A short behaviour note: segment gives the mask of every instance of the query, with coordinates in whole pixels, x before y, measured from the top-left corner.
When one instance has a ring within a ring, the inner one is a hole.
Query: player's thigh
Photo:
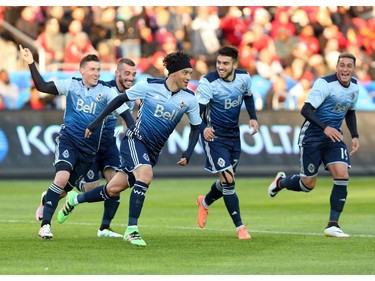
[[[322,150],[318,147],[300,147],[300,175],[303,177],[311,178],[317,175],[319,171],[319,168],[322,162]]]

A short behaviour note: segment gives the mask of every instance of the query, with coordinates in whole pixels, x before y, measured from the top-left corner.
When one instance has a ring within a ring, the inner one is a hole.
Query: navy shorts
[[[92,165],[95,159],[95,155],[89,155],[84,153],[68,138],[63,135],[59,135],[56,139],[57,145],[56,145],[54,166],[59,162],[65,162],[69,164],[72,169],[70,173],[69,184],[73,187],[77,185],[78,183],[88,171]]]
[[[218,137],[211,141],[207,141],[203,140],[203,147],[206,154],[206,160],[205,169],[213,173],[217,173],[228,169],[232,166],[234,173],[236,170],[237,164],[239,160],[241,152],[241,143],[239,138],[222,138]]]
[[[125,135],[121,142],[120,148],[121,164],[121,169],[125,172],[133,172],[137,168],[143,165],[148,165],[153,167],[157,164],[159,154],[154,153],[148,149],[146,145],[143,142],[136,138],[132,138]]]
[[[87,183],[99,181],[101,176],[103,176],[103,171],[107,168],[112,168],[118,170],[120,166],[120,155],[119,150],[116,144],[116,138],[113,138],[107,141],[101,142],[99,150],[96,155],[95,161],[88,172],[84,177],[84,182]]]
[[[349,169],[351,167],[350,162],[349,156],[345,142],[334,142],[330,141],[330,142],[323,143],[318,146],[300,147],[300,172],[301,176],[311,177],[318,175],[319,168],[322,163],[324,164],[324,169],[328,171],[327,166],[334,163],[346,163]]]

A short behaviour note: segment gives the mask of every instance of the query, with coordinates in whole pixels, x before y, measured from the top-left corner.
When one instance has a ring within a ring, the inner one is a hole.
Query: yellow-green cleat
[[[64,205],[58,213],[57,216],[57,222],[61,224],[65,222],[68,216],[73,210],[74,208],[77,204],[75,203],[75,199],[78,194],[78,193],[74,191],[70,191],[67,195],[65,204]]]
[[[130,242],[133,245],[144,247],[146,246],[146,243],[139,234],[138,227],[128,227],[125,232],[124,237],[123,239]]]

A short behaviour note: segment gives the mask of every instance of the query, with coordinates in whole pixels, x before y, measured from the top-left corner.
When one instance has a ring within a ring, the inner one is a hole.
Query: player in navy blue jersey
[[[95,55],[90,54],[82,58],[79,68],[82,78],[72,78],[46,82],[38,71],[31,52],[28,48],[24,48],[20,45],[19,47],[22,58],[28,63],[33,81],[38,91],[56,95],[62,95],[66,96],[66,106],[63,123],[56,141],[57,142],[55,154],[55,176],[53,182],[48,189],[45,196],[45,202],[43,210],[43,218],[39,232],[39,236],[44,239],[50,239],[54,237],[51,231],[51,221],[58,204],[60,197],[63,192],[68,192],[79,183],[81,179],[87,172],[95,160],[95,156],[98,151],[104,125],[103,121],[98,124],[98,130],[92,134],[91,138],[85,138],[85,128],[89,125],[108,103],[118,96],[116,92],[103,82],[99,80],[101,68],[99,58]],[[116,110],[125,120],[126,116],[125,112],[129,109],[126,104]]]
[[[136,246],[146,246],[146,243],[139,234],[138,221],[144,204],[145,196],[153,177],[153,167],[157,164],[159,155],[168,138],[182,118],[185,113],[189,117],[191,128],[188,146],[177,164],[183,166],[187,165],[199,138],[199,126],[201,122],[198,102],[193,92],[187,88],[193,71],[190,61],[190,56],[183,52],[177,51],[166,56],[163,61],[169,73],[167,78],[149,78],[136,84],[109,104],[104,110],[88,127],[85,135],[90,138],[96,131],[98,126],[107,115],[123,103],[128,101],[141,100],[135,124],[127,130],[121,143],[120,152],[122,159],[122,172],[117,173],[107,185],[100,186],[82,194],[72,193],[68,194],[66,205],[76,206],[80,203],[102,201],[117,196],[122,191],[129,187],[127,173],[132,172],[136,180],[130,195],[128,225],[123,238]]]
[[[253,95],[251,89],[251,78],[247,71],[237,69],[238,63],[238,50],[231,46],[224,46],[218,52],[216,63],[216,70],[209,73],[200,79],[197,91],[197,95],[200,106],[200,111],[203,119],[201,127],[203,147],[207,157],[205,168],[208,171],[217,175],[218,179],[212,185],[209,192],[205,196],[201,195],[197,197],[198,211],[198,215],[197,219],[199,227],[204,228],[206,223],[208,212],[208,207],[222,197],[228,212],[236,228],[238,239],[244,240],[252,238],[243,224],[240,213],[239,199],[235,191],[235,175],[236,169],[241,153],[241,148],[239,124],[239,118],[243,101],[249,114],[249,125],[252,129],[254,134],[258,132],[258,124]]]
[[[346,201],[349,176],[348,170],[351,166],[349,156],[353,155],[360,148],[357,129],[355,109],[359,93],[357,81],[353,76],[355,70],[356,60],[355,55],[345,52],[339,55],[336,67],[336,73],[323,77],[318,78],[315,82],[307,97],[301,112],[305,119],[299,135],[300,157],[300,173],[286,176],[284,172],[278,172],[275,178],[268,188],[268,193],[271,198],[275,197],[283,188],[293,191],[310,192],[315,186],[320,165],[323,163],[325,170],[330,172],[333,179],[333,186],[330,198],[330,212],[328,224],[323,233],[329,237],[346,238],[350,236],[342,231],[338,224],[339,219]],[[348,153],[341,128],[344,119],[350,132],[352,139],[351,151]]]

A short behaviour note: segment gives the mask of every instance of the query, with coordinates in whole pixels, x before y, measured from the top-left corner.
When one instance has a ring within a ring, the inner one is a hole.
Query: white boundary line
[[[201,229],[197,227],[189,227],[179,226],[167,225],[163,226],[159,225],[143,225],[142,223],[141,227],[149,228],[154,227],[161,227],[173,229],[179,229],[197,231],[208,231],[233,232],[233,230],[217,228],[209,228]],[[321,233],[301,232],[276,231],[260,230],[256,230],[247,228],[250,233],[261,233],[281,235],[296,235],[319,236],[324,236],[323,231]],[[7,223],[11,224],[24,223],[39,224],[41,223],[33,220],[0,220],[0,223]],[[375,235],[369,234],[354,234],[350,233],[352,238],[375,238]],[[97,225],[97,223],[79,222],[69,222],[69,224],[74,225],[85,225],[92,226]],[[126,228],[127,224],[114,223],[113,225],[121,226]]]

